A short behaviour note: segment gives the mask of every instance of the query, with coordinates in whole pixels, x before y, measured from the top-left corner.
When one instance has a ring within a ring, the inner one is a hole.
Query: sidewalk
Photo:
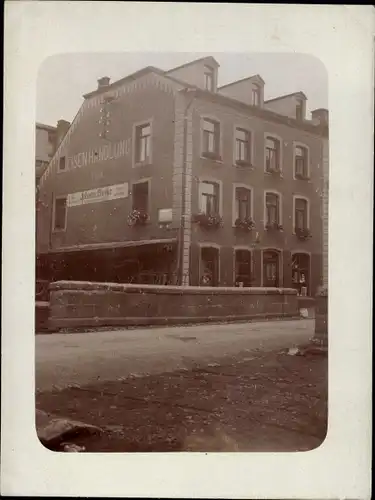
[[[72,384],[85,385],[105,381],[113,381],[128,377],[132,374],[156,374],[185,368],[190,369],[198,363],[210,363],[227,356],[236,356],[257,350],[270,350],[297,345],[308,341],[314,335],[314,320],[268,321],[254,323],[215,324],[165,328],[114,330],[81,333],[46,335],[36,336],[36,391],[45,390],[62,389]]]
[[[318,355],[292,356],[278,350],[257,352],[238,357],[228,356],[216,363],[204,364],[188,370],[179,370],[151,375],[147,377],[128,377],[120,381],[107,381],[58,391],[39,393],[36,399],[37,408],[42,410],[97,426],[104,430],[101,435],[75,438],[74,442],[89,452],[242,451],[305,451],[318,447],[324,439],[326,431],[327,407],[327,357]]]

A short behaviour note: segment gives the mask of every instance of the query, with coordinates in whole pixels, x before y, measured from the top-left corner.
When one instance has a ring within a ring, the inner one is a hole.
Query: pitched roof
[[[301,91],[297,91],[299,92],[296,92],[280,96],[264,101],[265,104],[273,101],[280,100],[290,97],[295,96],[301,96],[302,98],[307,100],[307,96]]]
[[[166,71],[165,74],[171,73],[172,72],[189,66],[200,62],[208,62],[212,64],[212,63],[218,67],[220,66],[216,59],[211,56],[206,56],[184,64],[171,69]]]
[[[36,122],[36,128],[42,129],[50,131],[56,131],[57,127],[56,126],[52,126],[45,124],[39,123],[41,122]]]
[[[218,87],[218,91],[219,91],[224,88],[243,82],[247,81],[248,80],[257,79],[264,83],[265,83],[262,77],[258,74],[257,74],[255,75],[254,75],[238,80],[235,81],[222,86]]]

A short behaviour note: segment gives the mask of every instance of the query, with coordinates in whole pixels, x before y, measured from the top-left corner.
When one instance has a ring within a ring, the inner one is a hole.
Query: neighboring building
[[[309,294],[314,293],[321,281],[322,267],[322,227],[320,194],[323,186],[322,145],[328,136],[326,129],[305,118],[305,95],[301,112],[296,110],[301,101],[295,101],[295,117],[290,116],[291,101],[280,113],[269,109],[270,101],[264,102],[264,82],[259,75],[217,88],[219,63],[209,56],[166,72],[153,67],[147,67],[112,84],[107,77],[100,79],[96,90],[85,95],[83,104],[40,182],[37,244],[38,262],[37,275],[41,278],[107,281],[168,282],[190,285],[209,283],[222,286],[299,286],[300,277],[304,274]]]
[[[36,123],[36,147],[35,151],[36,161],[36,184],[38,184],[41,177],[55,153],[57,147],[63,138],[69,128],[70,124],[64,120],[59,120],[56,127],[40,123]]]

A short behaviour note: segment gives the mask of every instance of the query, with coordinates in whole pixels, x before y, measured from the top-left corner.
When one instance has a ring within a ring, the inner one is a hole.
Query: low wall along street
[[[103,283],[60,281],[50,284],[50,329],[55,330],[63,328],[73,328],[103,326],[165,325],[269,318],[300,317],[296,290],[283,288],[230,288],[188,287]]]

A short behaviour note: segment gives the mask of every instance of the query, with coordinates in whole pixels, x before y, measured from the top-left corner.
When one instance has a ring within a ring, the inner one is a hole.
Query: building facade
[[[195,285],[208,284],[219,286],[303,286],[308,294],[314,293],[322,278],[322,228],[321,195],[323,188],[323,143],[328,139],[327,128],[305,118],[305,95],[281,98],[283,113],[273,110],[264,100],[264,81],[257,75],[221,88],[217,86],[219,65],[211,56],[166,72],[153,67],[148,67],[111,85],[107,77],[100,79],[96,90],[85,95],[83,104],[43,175],[38,190],[37,276],[46,279],[66,279]]]
[[[63,120],[59,120],[56,127],[40,123],[36,123],[36,133],[35,137],[36,141],[35,146],[35,164],[36,184],[38,185],[41,177],[53,157],[58,145],[61,141],[66,133],[70,125],[70,123]]]

